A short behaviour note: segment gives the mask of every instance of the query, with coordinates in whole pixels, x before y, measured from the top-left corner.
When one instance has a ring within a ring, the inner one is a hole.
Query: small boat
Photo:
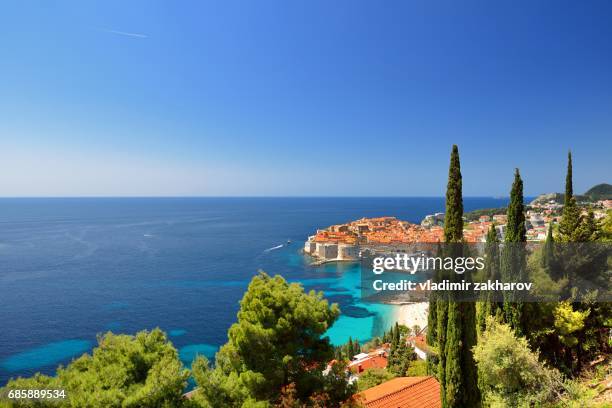
[[[291,244],[291,240],[289,238],[287,241],[287,244]]]

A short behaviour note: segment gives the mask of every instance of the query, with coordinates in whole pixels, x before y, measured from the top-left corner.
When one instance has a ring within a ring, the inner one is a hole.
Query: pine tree
[[[404,341],[402,341],[397,351],[397,356],[395,360],[392,365],[388,365],[388,369],[396,375],[401,377],[406,376],[409,367],[412,361],[416,360],[416,355],[412,346],[408,344]]]
[[[583,216],[581,223],[575,232],[575,238],[576,242],[590,242],[597,241],[600,237],[601,233],[601,229],[598,222],[595,219],[593,210],[590,208],[587,214],[584,218]]]
[[[457,302],[452,299],[437,302],[439,364],[438,373],[441,386],[441,397],[443,407],[476,407],[480,405],[480,395],[477,384],[477,372],[471,348],[476,344],[475,307],[474,302]],[[462,181],[458,149],[455,144],[452,149],[446,198],[446,207],[444,237],[448,250],[456,256],[461,250],[460,246],[454,245],[463,243],[463,216]]]

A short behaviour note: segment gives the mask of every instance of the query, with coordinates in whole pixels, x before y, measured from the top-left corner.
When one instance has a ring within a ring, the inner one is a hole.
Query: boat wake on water
[[[278,245],[264,250],[264,252],[268,252],[279,249],[285,246],[282,244],[280,245]]]

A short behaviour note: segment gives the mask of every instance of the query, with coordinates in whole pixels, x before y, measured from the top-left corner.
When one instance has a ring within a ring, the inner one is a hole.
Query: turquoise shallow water
[[[252,277],[260,270],[282,275],[289,281],[303,283],[307,289],[322,290],[330,301],[339,303],[343,314],[327,334],[335,344],[345,343],[349,336],[364,341],[388,328],[394,321],[394,306],[362,303],[360,297],[359,264],[329,264],[313,268],[300,252],[304,240],[318,228],[360,218],[389,215],[417,223],[427,214],[444,210],[443,198],[240,198],[110,199],[0,199],[0,298],[3,304],[0,346],[0,386],[14,376],[33,375],[37,370],[51,375],[58,364],[66,364],[96,345],[96,335],[110,330],[125,334],[158,327],[166,331],[187,365],[197,352],[212,357],[219,346],[227,341],[227,329],[235,321],[240,299]],[[465,209],[505,206],[506,200],[487,198],[465,199]]]
[[[72,340],[67,340],[50,343],[21,352],[4,359],[0,364],[3,369],[9,371],[15,371],[34,368],[59,362],[71,357],[74,357],[87,351],[91,348],[91,341],[74,339]]]

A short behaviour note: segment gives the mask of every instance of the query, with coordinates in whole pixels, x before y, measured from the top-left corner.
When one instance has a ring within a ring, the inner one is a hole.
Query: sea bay
[[[4,330],[0,342],[0,386],[11,377],[32,375],[37,370],[51,375],[56,367],[89,350],[96,344],[96,335],[108,331],[130,333],[159,326],[166,331],[187,365],[197,352],[213,358],[215,350],[226,341],[226,331],[235,320],[240,300],[250,280],[259,270],[281,275],[291,282],[300,282],[308,289],[322,290],[330,301],[339,303],[343,315],[327,333],[335,344],[341,344],[351,337],[364,341],[379,334],[395,321],[398,306],[360,303],[360,265],[355,263],[327,264],[313,267],[301,251],[304,240],[318,228],[359,218],[387,215],[417,223],[427,214],[444,211],[444,198],[13,198],[0,200],[0,322]],[[465,198],[465,210],[505,206],[507,200],[500,198]]]

